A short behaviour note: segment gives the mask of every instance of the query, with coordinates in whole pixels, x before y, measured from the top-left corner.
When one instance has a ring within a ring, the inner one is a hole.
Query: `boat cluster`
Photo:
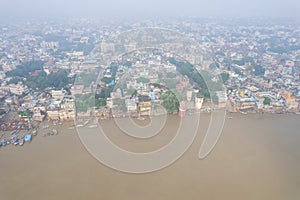
[[[0,131],[12,131],[17,129],[20,130],[30,130],[31,128],[31,123],[30,121],[20,120],[13,120],[15,121],[8,122],[4,122],[0,123]]]
[[[59,132],[55,129],[52,129],[52,131],[44,133],[43,137],[44,135],[44,137],[47,136],[57,135],[58,133]]]
[[[11,144],[17,146],[22,146],[26,143],[31,142],[32,138],[37,135],[37,131],[35,130],[31,132],[24,135],[20,135],[19,132],[19,130],[15,130],[11,132],[11,137],[9,138],[5,138],[0,141],[0,147],[3,147]],[[3,133],[1,137],[4,135]]]

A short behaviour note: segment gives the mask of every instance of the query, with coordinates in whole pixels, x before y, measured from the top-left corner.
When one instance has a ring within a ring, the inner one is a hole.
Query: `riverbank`
[[[0,138],[0,147],[4,148],[11,145],[16,147],[21,146],[28,144],[38,136],[41,137],[47,137],[56,135],[65,131],[66,129],[71,130],[76,130],[76,127],[80,128],[81,127],[87,126],[90,128],[97,128],[97,121],[92,122],[88,119],[82,119],[76,122],[72,121],[59,122],[53,121],[44,121],[40,123],[36,123],[32,128],[33,129],[23,130],[13,129],[9,131],[1,131]],[[240,111],[231,112],[226,110],[227,119],[231,119],[234,117],[240,117],[244,115],[249,116],[261,116],[270,117],[276,115],[299,116],[299,113],[285,113],[279,112],[281,113],[257,112],[252,112]],[[140,118],[132,118],[137,124],[142,125],[149,124],[152,117],[158,117],[162,115],[157,116],[146,117]],[[188,115],[198,114],[205,115],[210,115],[211,111],[209,112],[187,112]],[[30,135],[31,137],[30,141],[25,142],[21,143],[17,142],[24,139],[26,135]],[[109,118],[107,119],[98,119],[98,122],[103,122],[111,120],[114,120],[114,118]],[[114,117],[117,118],[127,118],[130,116],[123,116],[121,117]],[[167,116],[179,117],[173,114]],[[215,108],[214,110],[221,109],[223,108]]]
[[[38,137],[46,137],[58,135],[59,133],[63,132],[68,128],[74,126],[74,122],[70,121],[62,123],[59,124],[51,121],[45,121],[43,122],[35,125],[30,129],[22,130],[18,129],[14,129],[9,131],[2,131],[0,135],[0,147],[2,148],[6,148],[10,146],[17,147],[22,147],[23,145],[27,145],[29,144]],[[26,137],[28,137],[27,141]]]

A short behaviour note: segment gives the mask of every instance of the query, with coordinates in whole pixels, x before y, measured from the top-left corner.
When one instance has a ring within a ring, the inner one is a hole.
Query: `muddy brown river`
[[[186,153],[172,165],[156,172],[141,174],[131,174],[119,172],[105,166],[91,156],[80,141],[75,129],[69,129],[71,122],[57,127],[59,135],[43,137],[43,129],[30,143],[21,147],[9,146],[0,148],[0,200],[7,200],[22,199],[26,200],[69,199],[144,200],[180,200],[185,199],[194,200],[233,200],[237,199],[250,200],[264,200],[268,199],[277,200],[295,200],[300,198],[300,116],[286,114],[282,115],[234,114],[229,114],[232,118],[227,118],[221,137],[212,152],[203,160],[198,160],[198,153],[210,120],[210,114],[202,114],[198,134],[192,145]],[[117,145],[127,150],[145,152],[154,150],[161,147],[174,137],[180,119],[176,116],[169,116],[166,125],[159,134],[150,139],[144,140],[131,138],[121,132],[112,119],[100,122],[108,137]],[[143,125],[147,124],[147,120],[139,123]]]

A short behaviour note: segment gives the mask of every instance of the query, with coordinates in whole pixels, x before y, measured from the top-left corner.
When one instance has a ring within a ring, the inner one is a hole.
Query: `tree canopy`
[[[0,116],[5,114],[5,111],[2,109],[0,109]]]
[[[225,72],[223,72],[220,74],[223,84],[225,84],[229,79],[229,74]]]
[[[254,65],[253,68],[254,66],[253,70],[254,68],[253,73],[253,74],[258,76],[259,75],[264,75],[265,71],[265,70],[262,66],[258,65]]]
[[[170,58],[169,61],[170,63],[175,65],[176,67],[176,69],[181,75],[186,76],[191,80],[197,84],[201,89],[207,89],[207,86],[203,78],[200,74],[196,69],[194,69],[193,65],[187,62],[178,61],[173,58]]]
[[[264,97],[264,99],[263,104],[266,105],[270,105],[271,101],[272,100],[268,97]]]
[[[34,61],[26,62],[25,62],[20,65],[16,66],[16,69],[15,69],[11,71],[6,72],[6,75],[9,77],[25,77],[25,78],[29,77],[31,72],[33,72],[37,70],[42,70],[45,62],[44,61],[36,60],[32,60]]]
[[[9,83],[15,83],[22,82],[30,88],[34,88],[42,89],[42,90],[48,87],[52,87],[58,89],[64,88],[65,86],[74,81],[73,78],[69,78],[68,75],[68,71],[66,70],[58,70],[57,72],[53,72],[48,75],[43,71],[43,66],[45,62],[40,60],[38,61],[35,60],[33,61],[23,63],[20,65],[18,65],[16,69],[8,72],[5,74],[9,77],[13,77],[10,81]],[[39,75],[32,76],[31,72],[32,73],[37,71]]]
[[[74,81],[73,78],[69,78],[68,75],[68,71],[66,70],[59,70],[58,72],[54,72],[48,75],[44,72],[45,71],[40,72],[38,76],[32,76],[28,77],[24,83],[26,85],[31,88],[33,88],[44,89],[48,87],[52,87],[58,89],[60,89],[66,87],[66,86]]]
[[[75,106],[77,111],[80,112],[86,112],[90,109],[95,106],[95,98],[94,94],[79,94],[75,95]]]
[[[162,104],[166,109],[169,114],[174,112],[177,111],[178,111],[179,107],[179,102],[176,96],[172,91],[168,90],[165,94],[164,92],[160,97],[160,100],[164,101],[162,103]]]

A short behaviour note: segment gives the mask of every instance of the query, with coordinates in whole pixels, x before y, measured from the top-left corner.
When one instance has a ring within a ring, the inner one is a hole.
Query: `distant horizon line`
[[[0,22],[8,22],[17,20],[21,21],[36,20],[40,21],[47,20],[83,20],[92,20],[115,21],[139,21],[141,22],[147,20],[174,20],[183,19],[187,20],[188,19],[195,20],[199,19],[200,20],[217,20],[221,21],[228,20],[264,20],[268,21],[269,20],[280,20],[280,22],[287,20],[298,21],[300,22],[300,17],[292,16],[254,16],[256,15],[250,16],[239,16],[217,15],[204,15],[200,16],[192,15],[165,16],[153,16],[149,17],[143,16],[137,18],[133,16],[116,16],[112,17],[98,16],[89,15],[91,16],[84,15],[80,16],[80,15],[76,16],[66,15],[65,16],[61,15],[53,16],[47,15],[39,16],[5,16],[5,18],[0,16]]]

